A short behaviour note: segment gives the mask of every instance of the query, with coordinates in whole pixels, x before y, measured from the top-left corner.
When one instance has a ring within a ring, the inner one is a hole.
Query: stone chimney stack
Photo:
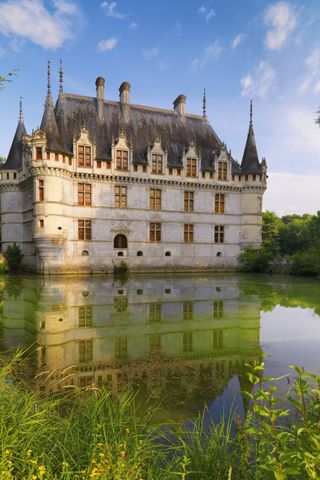
[[[129,119],[130,107],[130,92],[131,86],[129,82],[124,82],[119,86],[120,103],[123,120],[127,123]]]
[[[104,121],[104,93],[105,79],[102,77],[98,77],[95,82],[96,86],[96,93],[97,103],[98,117],[100,121]]]
[[[182,94],[180,94],[175,100],[173,103],[174,107],[174,109],[179,115],[179,116],[183,118],[185,116],[186,112],[186,96]]]

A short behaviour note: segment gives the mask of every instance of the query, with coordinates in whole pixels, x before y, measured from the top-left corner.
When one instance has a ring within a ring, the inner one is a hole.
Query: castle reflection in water
[[[260,323],[260,302],[257,298],[248,297],[240,290],[237,276],[200,277],[134,277],[122,284],[110,277],[46,278],[24,278],[19,285],[15,282],[4,286],[2,293],[2,350],[33,344],[39,346],[33,359],[32,374],[36,387],[42,390],[55,391],[71,384],[81,387],[106,385],[116,396],[129,388],[138,388],[143,395],[161,400],[172,405],[192,405],[210,401],[222,393],[233,376],[238,375],[241,387],[245,387],[244,363],[259,359],[261,355],[259,343]]]

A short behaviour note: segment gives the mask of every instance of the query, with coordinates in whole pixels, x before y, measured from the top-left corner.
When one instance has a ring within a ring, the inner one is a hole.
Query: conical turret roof
[[[257,150],[256,145],[253,127],[252,116],[252,102],[251,100],[250,109],[250,118],[249,129],[246,143],[241,164],[241,169],[243,173],[261,173],[261,164],[260,164]]]
[[[15,134],[6,162],[0,166],[1,169],[15,170],[21,168],[22,164],[22,140],[23,136],[27,134],[24,123],[22,112],[22,103],[20,99],[20,112],[19,119]]]

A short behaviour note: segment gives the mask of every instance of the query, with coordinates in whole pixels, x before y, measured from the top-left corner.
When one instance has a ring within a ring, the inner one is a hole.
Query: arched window
[[[118,234],[114,239],[114,248],[117,249],[126,249],[128,244],[126,236],[121,234]]]

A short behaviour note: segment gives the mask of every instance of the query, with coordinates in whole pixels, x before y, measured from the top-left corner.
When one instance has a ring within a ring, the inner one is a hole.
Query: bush
[[[298,252],[291,257],[292,262],[289,270],[292,275],[296,275],[307,276],[315,277],[320,275],[320,255],[319,251],[315,250],[310,250],[303,252]]]
[[[269,271],[269,266],[270,256],[265,249],[253,249],[250,245],[239,255],[240,266],[240,270],[244,272],[251,272],[260,273]]]
[[[14,272],[16,272],[22,269],[22,263],[23,255],[19,246],[14,243],[13,245],[9,245],[5,253],[5,257],[8,265],[9,271]]]

